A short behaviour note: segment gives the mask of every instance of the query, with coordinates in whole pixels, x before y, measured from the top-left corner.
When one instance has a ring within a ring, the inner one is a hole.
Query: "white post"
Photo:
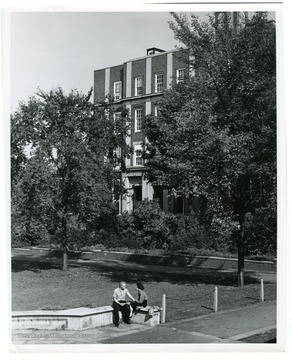
[[[263,279],[261,279],[260,292],[261,303],[262,302],[264,302],[264,284]]]
[[[218,289],[219,288],[215,287],[214,296],[214,311],[217,312],[218,308]]]
[[[162,299],[162,307],[161,322],[163,324],[165,323],[166,313],[166,296],[167,295],[163,294]]]

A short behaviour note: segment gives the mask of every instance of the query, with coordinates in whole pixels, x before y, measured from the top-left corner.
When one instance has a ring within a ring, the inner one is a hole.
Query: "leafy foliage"
[[[171,233],[175,231],[177,222],[176,217],[172,214],[167,214],[163,212],[155,201],[143,200],[133,211],[132,213],[123,213],[119,220],[120,230],[121,235],[126,239],[136,239],[136,243],[138,248],[152,249],[157,248],[162,248],[168,240]]]
[[[194,15],[189,23],[184,15],[173,14],[174,20],[170,25],[177,39],[190,50],[190,66],[195,69],[195,76],[176,85],[166,92],[161,102],[158,117],[147,117],[144,130],[149,141],[145,154],[148,179],[155,184],[168,186],[187,196],[197,195],[205,198],[207,205],[199,216],[200,222],[221,244],[229,245],[233,234],[239,227],[242,234],[246,234],[245,242],[253,243],[253,250],[276,249],[276,205],[275,201],[276,187],[276,75],[275,28],[274,23],[268,20],[266,13],[257,13],[245,24],[236,28],[231,25],[230,13],[224,13],[217,18],[210,16],[208,23],[200,22]],[[244,228],[245,217],[248,212],[253,214],[253,240],[249,240]],[[267,211],[274,220],[265,223],[266,230],[259,224]],[[250,246],[245,246],[247,253]]]
[[[124,212],[119,218],[119,239],[116,239],[115,244],[119,246],[128,246],[129,248],[156,249],[162,249],[167,252],[179,252],[186,249],[196,249],[227,250],[219,243],[218,238],[223,234],[217,234],[215,221],[207,231],[204,226],[200,225],[194,212],[191,212],[189,215],[166,213],[162,210],[156,201],[143,200],[131,213]],[[232,227],[232,224],[226,222],[226,226]],[[226,239],[227,233],[225,230],[224,235],[224,239]]]
[[[112,202],[112,188],[121,191],[122,187],[113,168],[122,163],[113,151],[118,145],[126,151],[126,146],[124,142],[126,130],[123,119],[127,118],[126,112],[118,124],[114,123],[112,112],[110,108],[96,108],[90,101],[92,90],[86,96],[73,90],[69,95],[65,95],[61,88],[46,93],[40,91],[26,103],[21,103],[18,111],[11,118],[11,142],[12,202],[12,243],[24,242],[37,243],[44,239],[57,243],[64,249],[81,246],[92,241],[96,231],[107,224],[104,218],[111,218],[115,212]]]

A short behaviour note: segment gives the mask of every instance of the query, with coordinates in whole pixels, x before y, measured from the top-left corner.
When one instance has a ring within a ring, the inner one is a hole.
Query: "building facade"
[[[121,174],[121,179],[124,183],[128,193],[119,201],[119,213],[126,211],[131,212],[138,202],[144,199],[151,199],[157,198],[165,211],[168,211],[169,207],[166,190],[158,187],[154,187],[143,176],[145,170],[142,156],[143,146],[145,139],[142,130],[143,120],[145,116],[150,115],[157,116],[158,108],[158,102],[161,98],[164,90],[169,89],[173,83],[182,81],[189,76],[189,54],[187,49],[183,50],[178,50],[166,51],[156,48],[147,49],[146,56],[140,58],[129,60],[119,65],[97,70],[94,73],[94,103],[98,105],[107,101],[111,101],[114,111],[114,116],[118,119],[123,109],[127,109],[129,114],[130,122],[129,126],[130,130],[126,140],[127,144],[134,150],[130,157],[125,158],[125,163],[126,171]]]

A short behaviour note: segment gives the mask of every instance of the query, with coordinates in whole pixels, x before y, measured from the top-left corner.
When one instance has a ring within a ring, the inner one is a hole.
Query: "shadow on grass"
[[[141,268],[132,270],[126,269],[120,269],[113,265],[112,267],[95,264],[92,267],[91,264],[86,265],[101,275],[107,277],[112,281],[117,282],[121,279],[129,283],[134,283],[138,281],[142,282],[149,282],[153,281],[158,282],[164,282],[186,284],[210,284],[226,286],[237,286],[238,281],[236,272],[221,272],[214,269],[204,269],[203,271],[199,268],[197,273],[195,268],[193,273],[184,272],[182,268],[181,273],[177,273],[177,268],[175,269],[176,273],[165,272],[162,265],[160,271],[156,269],[152,270],[150,266],[146,266],[142,270]],[[255,284],[259,282],[257,278],[252,276],[252,274],[245,274],[245,284]],[[136,266],[133,263],[133,268]]]
[[[164,282],[184,284],[210,284],[226,286],[237,286],[237,272],[221,272],[215,269],[194,269],[191,273],[182,268],[180,273],[177,268],[173,268],[173,273],[168,266],[167,271],[162,265],[160,270],[157,265],[153,270],[149,264],[139,268],[135,267],[135,263],[132,264],[133,269],[126,268],[121,264],[113,262],[101,263],[95,262],[83,264],[78,264],[73,260],[69,260],[69,267],[79,267],[96,273],[107,278],[111,281],[117,283],[122,280],[130,284],[134,284],[138,281],[143,282]],[[61,270],[63,261],[59,258],[53,258],[21,256],[16,256],[12,258],[12,272],[30,271],[37,272],[44,270],[57,269]],[[245,284],[254,284],[260,282],[257,278],[252,276],[250,273],[245,275]]]
[[[150,266],[146,266],[142,269],[135,268],[135,264],[133,264],[133,270],[127,269],[121,269],[113,264],[112,266],[104,266],[101,264],[88,264],[92,271],[98,272],[99,274],[108,278],[114,282],[118,282],[122,279],[130,284],[138,281],[143,282],[167,282],[175,284],[177,283],[182,284],[210,284],[237,287],[238,280],[236,272],[227,273],[218,271],[214,269],[204,269],[203,271],[194,269],[192,273],[185,272],[182,268],[181,273],[177,273],[177,269],[174,269],[175,273],[164,271],[163,266],[159,269],[152,270]],[[245,274],[245,285],[259,283],[259,280],[251,274]]]
[[[52,259],[48,259],[44,258],[44,259],[32,257],[22,256],[12,257],[11,267],[12,265],[12,272],[30,271],[35,272],[39,272],[43,270],[51,270],[53,269],[62,270],[62,260],[56,258]],[[78,264],[70,264],[70,267],[80,267],[80,265]]]

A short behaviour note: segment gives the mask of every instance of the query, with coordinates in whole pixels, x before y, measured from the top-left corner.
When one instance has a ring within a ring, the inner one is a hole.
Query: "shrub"
[[[223,252],[231,250],[234,245],[234,234],[238,229],[238,222],[233,220],[229,215],[225,214],[215,214],[212,221],[211,225],[207,232],[209,240],[209,248],[214,250]]]
[[[124,213],[118,217],[118,226],[121,237],[112,242],[110,236],[108,242],[112,247],[116,243],[116,246],[126,246],[130,248],[155,249],[162,249],[167,252],[175,252],[182,251],[188,248],[205,249],[213,249],[217,251],[226,251],[230,242],[234,224],[230,219],[224,218],[217,218],[213,222],[210,228],[206,230],[203,225],[199,224],[196,214],[192,212],[188,215],[167,213],[163,212],[156,201],[144,200],[134,209],[132,213]]]
[[[198,222],[197,218],[193,212],[189,215],[181,215],[177,216],[177,221],[178,221],[176,230],[171,236],[168,249],[170,251],[182,251],[188,248],[193,247],[200,249],[201,248],[205,248],[208,244],[208,239],[205,234],[204,229]]]
[[[164,244],[169,242],[170,235],[176,230],[177,222],[175,215],[165,213],[160,209],[159,204],[155,201],[143,200],[133,211],[132,213],[124,213],[119,218],[119,224],[122,237],[126,238],[128,242],[133,242],[133,238],[135,238],[141,248],[149,249],[162,248]]]
[[[50,244],[50,236],[47,230],[43,224],[37,220],[33,219],[28,223],[16,221],[12,214],[11,224],[12,222],[11,229],[11,239],[12,247],[34,246],[44,244]]]
[[[276,207],[269,206],[265,208],[264,207],[256,209],[253,215],[252,221],[248,230],[245,230],[246,254],[249,255],[261,256],[265,254],[269,254],[275,256],[277,252],[277,218]]]
[[[187,215],[180,214],[164,213],[156,201],[144,200],[130,213],[125,212],[121,215],[113,217],[112,225],[96,231],[94,235],[94,243],[103,244],[107,249],[114,248],[124,248],[134,250],[148,250],[161,249],[165,252],[174,252],[176,253],[192,249],[195,253],[205,251],[212,253],[237,253],[236,233],[238,236],[238,223],[232,217],[222,213],[213,214],[209,226],[203,225],[199,223],[198,216],[193,212]],[[260,256],[265,253],[274,254],[276,247],[276,240],[274,237],[276,224],[274,215],[266,209],[259,209],[255,214],[247,236],[245,249],[247,255],[251,255]],[[258,247],[260,241],[263,251],[259,254]]]
[[[166,213],[162,211],[158,203],[155,201],[144,200],[134,209],[132,213],[125,213],[119,217],[119,226],[121,235],[126,241],[126,245],[130,247],[134,245],[139,248],[148,249],[162,249],[165,251],[177,251],[186,249],[188,247],[205,248],[208,244],[207,238],[203,227],[199,224],[194,212],[187,216],[182,214],[176,215],[170,213]]]

